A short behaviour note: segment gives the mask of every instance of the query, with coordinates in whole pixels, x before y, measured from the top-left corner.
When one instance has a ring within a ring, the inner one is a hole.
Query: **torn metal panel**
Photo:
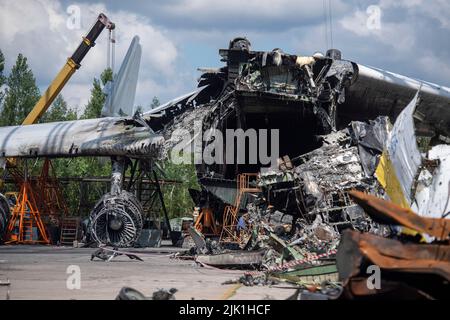
[[[374,259],[383,260],[379,257],[383,257],[384,265],[386,261],[390,262],[390,259],[397,259],[396,264],[392,264],[392,267],[409,266],[413,266],[417,261],[416,265],[418,269],[421,264],[419,260],[423,261],[422,267],[424,272],[432,272],[423,267],[426,261],[432,261],[446,263],[446,273],[442,275],[446,278],[450,278],[450,246],[437,244],[427,244],[403,243],[397,240],[382,237],[368,233],[364,233],[348,230],[342,234],[341,242],[338,249],[337,258],[337,264],[341,277],[341,281],[356,275],[360,272],[355,267],[361,265],[363,256],[373,255]],[[376,247],[376,254],[372,251]]]
[[[408,205],[412,202],[412,189],[417,172],[422,160],[421,155],[418,149],[416,139],[414,125],[413,116],[419,97],[419,92],[417,92],[414,98],[400,114],[395,122],[391,132],[389,134],[389,138],[386,147],[386,153],[382,156],[387,157],[386,162],[390,162],[387,168],[391,167],[395,170],[392,172],[385,170],[381,175],[387,179],[378,179],[386,190],[389,196],[393,193],[402,193]],[[395,188],[388,185],[391,180],[397,180],[401,190],[392,190]],[[377,176],[381,174],[382,166],[379,171],[377,168]],[[402,204],[397,202],[397,204]]]
[[[358,147],[358,151],[364,171],[367,176],[373,176],[379,161],[379,157],[382,153],[385,147],[386,142],[388,139],[388,135],[390,123],[387,117],[380,116],[375,119],[368,122],[353,121],[350,123],[351,131],[350,130],[351,135]]]
[[[366,233],[361,233],[348,230],[343,233],[337,256],[337,265],[340,279],[342,280],[347,292],[352,296],[361,296],[380,295],[392,292],[398,294],[404,290],[413,296],[420,296],[432,298],[447,298],[450,291],[450,245],[403,243],[397,240],[389,239]],[[372,273],[367,273],[367,267],[371,265],[377,265],[381,270],[381,289],[369,288],[367,284],[367,279]],[[367,286],[361,286],[364,280]]]
[[[196,251],[203,254],[207,253],[208,250],[207,249],[206,242],[202,234],[195,228],[191,226],[188,230],[189,234],[195,243]]]
[[[417,179],[416,190],[414,202],[411,207],[412,210],[424,217],[438,218],[445,217],[450,220],[450,145],[438,145],[431,148],[427,155],[427,159],[437,163],[437,167],[426,168],[428,166],[422,166],[420,174]]]
[[[130,118],[115,118],[109,117],[107,118],[59,122],[22,126],[0,127],[0,156],[5,157],[62,157],[85,156],[118,156],[141,157],[156,157],[163,142],[162,136],[151,133],[149,129],[136,123]]]
[[[426,218],[419,216],[410,209],[403,208],[393,203],[368,194],[367,194],[354,190],[348,192],[354,200],[376,221],[380,223],[394,225],[400,225],[419,232],[428,234],[434,237],[438,240],[450,240],[450,220],[448,219]]]
[[[143,114],[143,118],[156,133],[164,129],[173,122],[176,117],[186,112],[194,109],[195,107],[207,102],[210,98],[209,93],[209,85],[204,85],[194,91],[176,98]]]
[[[338,281],[338,274],[336,264],[332,263],[324,263],[326,264],[315,266],[310,266],[304,267],[298,270],[288,271],[273,274],[274,277],[286,280],[286,281],[298,284],[315,284],[319,285],[325,281]]]
[[[271,233],[269,239],[269,243],[270,243],[272,248],[273,248],[280,253],[288,260],[294,259],[295,260],[299,260],[304,258],[304,256],[294,248],[293,247],[286,244],[282,239],[275,235],[275,234]]]
[[[438,218],[445,216],[450,210],[449,204],[450,176],[449,172],[450,150],[449,145],[438,145],[431,148],[427,155],[421,154],[418,149],[416,138],[413,115],[419,102],[419,91],[415,97],[405,109],[401,112],[389,134],[389,138],[376,170],[376,177],[385,190],[387,195],[391,201],[405,208],[413,208],[419,215]]]
[[[261,250],[257,251],[239,251],[219,254],[213,255],[200,255],[196,257],[196,261],[201,264],[202,264],[220,267],[256,267],[262,264],[264,255],[267,250]]]
[[[237,194],[236,185],[236,181],[232,180],[222,179],[216,179],[207,177],[203,177],[199,179],[199,181],[206,192],[207,192],[218,198],[218,200],[222,201],[226,204],[234,204]],[[247,202],[246,199],[248,197],[244,196],[245,200],[244,198],[242,201],[241,205],[244,209]]]

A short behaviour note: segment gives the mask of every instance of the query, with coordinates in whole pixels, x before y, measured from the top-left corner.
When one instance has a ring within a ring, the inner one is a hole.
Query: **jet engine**
[[[10,208],[8,203],[5,197],[1,194],[0,195],[0,241],[1,241],[6,231],[10,216]]]
[[[126,247],[131,246],[139,237],[143,227],[143,207],[134,194],[122,189],[124,168],[124,162],[121,158],[120,160],[113,160],[112,165],[113,169],[111,181],[111,191],[103,196],[96,204],[90,215],[89,230],[91,237],[100,245],[107,245],[115,247]]]

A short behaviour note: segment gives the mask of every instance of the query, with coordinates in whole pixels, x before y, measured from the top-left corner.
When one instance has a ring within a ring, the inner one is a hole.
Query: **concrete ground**
[[[211,269],[201,267],[189,260],[170,259],[170,255],[182,249],[165,246],[159,248],[129,249],[125,250],[138,254],[144,261],[131,260],[123,255],[109,262],[98,260],[90,261],[91,254],[96,250],[92,248],[78,248],[32,245],[0,246],[0,283],[10,279],[10,286],[0,286],[0,300],[6,299],[8,290],[10,299],[114,299],[122,287],[127,286],[134,288],[149,296],[156,290],[162,288],[166,289],[177,288],[176,299],[285,299],[294,293],[294,289],[282,287],[246,287],[234,284],[228,285],[221,285],[225,281],[239,278],[244,271]],[[81,283],[81,289],[67,289],[68,278],[72,276],[68,271],[68,266],[79,266]]]

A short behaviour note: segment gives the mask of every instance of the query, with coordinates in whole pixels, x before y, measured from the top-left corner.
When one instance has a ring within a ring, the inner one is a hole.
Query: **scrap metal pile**
[[[367,233],[361,233],[353,231],[345,231],[342,237],[337,257],[337,261],[340,277],[344,285],[344,296],[350,298],[393,297],[407,299],[448,299],[449,295],[450,267],[450,220],[442,218],[427,218],[421,217],[414,212],[373,196],[352,190],[351,195],[373,219],[381,223],[400,226],[416,232],[416,237],[412,239],[390,239]],[[366,272],[369,265],[376,266],[380,269],[381,280],[378,286],[367,287],[367,278],[371,275]],[[422,238],[422,234],[432,236],[434,240],[430,243],[425,243]]]

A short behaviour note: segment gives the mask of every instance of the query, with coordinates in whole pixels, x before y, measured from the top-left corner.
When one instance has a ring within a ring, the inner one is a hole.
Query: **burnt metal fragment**
[[[403,243],[397,240],[389,239],[366,233],[361,233],[348,230],[343,233],[337,255],[337,265],[340,279],[345,287],[344,298],[403,298],[407,299],[428,298],[448,298],[450,291],[450,245]],[[374,266],[379,268],[381,277],[379,287],[369,286],[371,273],[367,267]]]
[[[450,219],[425,218],[418,215],[410,209],[403,208],[393,203],[359,191],[352,190],[348,192],[352,198],[376,221],[380,223],[387,224],[404,226],[419,232],[426,233],[437,238],[437,240],[450,240]]]

